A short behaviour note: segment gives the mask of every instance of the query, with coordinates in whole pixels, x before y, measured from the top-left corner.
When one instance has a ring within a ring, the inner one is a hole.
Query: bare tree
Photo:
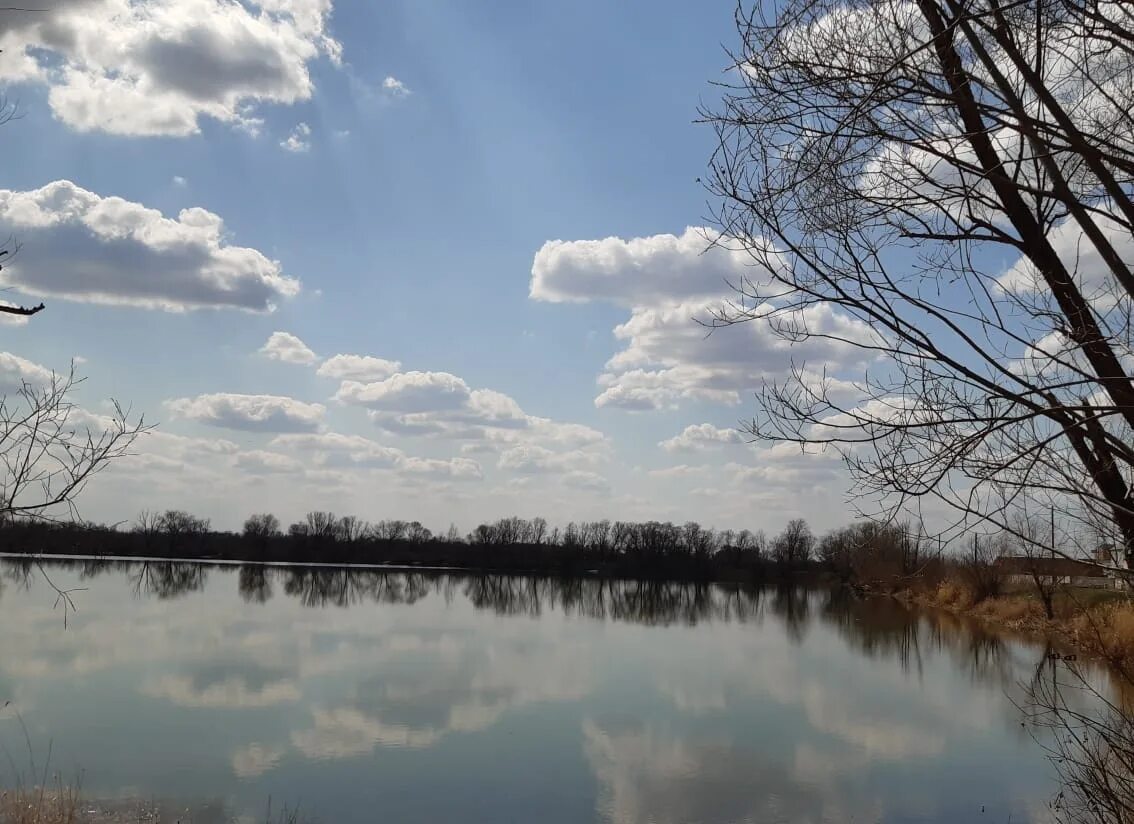
[[[794,519],[788,523],[784,530],[771,542],[771,549],[772,557],[778,565],[789,568],[798,567],[808,562],[811,558],[814,538],[806,522],[802,519]]]
[[[354,516],[343,516],[336,521],[332,530],[336,540],[348,543],[354,543],[359,541],[370,532],[370,524]]]
[[[837,374],[797,361],[788,380],[768,381],[749,429],[756,438],[790,441],[841,453],[865,498],[891,514],[933,496],[958,512],[958,521],[984,520],[1011,532],[1020,502],[1042,500],[1106,534],[1121,534],[1127,564],[1134,562],[1134,321],[1134,5],[1112,0],[863,0],[786,0],[737,12],[741,44],[720,106],[703,114],[720,138],[707,184],[718,202],[719,244],[751,257],[752,275],[734,285],[738,296],[706,322],[716,325],[760,321],[805,351],[838,352],[841,363],[859,362]]]
[[[274,514],[268,513],[251,515],[243,524],[243,537],[262,542],[282,534],[280,521]]]
[[[154,510],[143,510],[136,518],[131,526],[131,532],[142,536],[143,547],[148,551],[156,546],[158,537],[161,533],[161,513]]]
[[[1025,569],[1031,580],[1036,593],[1043,606],[1046,618],[1050,620],[1055,617],[1054,606],[1055,597],[1061,588],[1060,579],[1044,562],[1054,557],[1054,518],[1049,535],[1045,536],[1044,531],[1036,519],[1031,517],[1021,516],[1017,521],[1015,532],[1021,555],[1025,558]]]
[[[148,430],[142,418],[132,419],[129,410],[114,402],[110,416],[93,416],[80,409],[71,398],[72,390],[81,382],[72,371],[62,375],[54,374],[43,384],[24,383],[15,393],[0,397],[0,521],[18,518],[53,519],[65,517],[78,518],[75,500],[91,478],[115,460],[126,456],[137,437]]]

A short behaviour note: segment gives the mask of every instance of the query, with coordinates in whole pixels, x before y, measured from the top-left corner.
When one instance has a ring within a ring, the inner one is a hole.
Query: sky
[[[834,455],[803,455],[787,445],[749,444],[737,426],[755,413],[754,392],[764,379],[785,375],[793,360],[837,368],[858,357],[850,348],[813,342],[794,350],[754,323],[707,333],[698,322],[749,266],[743,256],[706,248],[711,204],[699,181],[714,146],[711,128],[696,123],[698,105],[715,101],[733,39],[733,2],[459,2],[396,0],[380,4],[317,0],[57,0],[44,12],[0,12],[0,81],[17,116],[0,128],[8,160],[0,187],[0,234],[20,246],[0,274],[7,302],[48,306],[31,320],[0,323],[0,383],[5,391],[77,364],[77,403],[98,415],[116,398],[157,426],[128,457],[94,480],[78,503],[84,518],[128,522],[144,509],[182,508],[234,529],[252,512],[272,511],[287,523],[316,508],[369,519],[414,518],[441,532],[513,514],[564,523],[573,518],[658,519],[775,532],[795,516],[821,530],[849,519],[848,478]]]

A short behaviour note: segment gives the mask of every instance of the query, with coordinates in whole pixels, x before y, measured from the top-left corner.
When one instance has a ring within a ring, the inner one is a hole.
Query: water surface
[[[937,616],[917,615],[890,601],[861,602],[832,591],[298,568],[222,567],[169,563],[39,565],[6,561],[0,565],[0,705],[3,781],[29,761],[20,718],[41,763],[51,743],[53,765],[65,775],[80,775],[88,798],[143,797],[194,808],[194,821],[261,818],[266,801],[296,803],[323,822],[417,821],[552,822],[873,822],[1042,821],[1054,788],[1053,770],[1018,718],[1019,684],[1035,676],[1044,648],[996,638]],[[77,611],[66,610],[55,589],[69,591]]]

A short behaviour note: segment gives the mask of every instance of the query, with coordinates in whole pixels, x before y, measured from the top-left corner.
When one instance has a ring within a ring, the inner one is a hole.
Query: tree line
[[[131,524],[112,527],[86,523],[53,523],[19,519],[0,523],[0,539],[8,553],[207,559],[300,563],[373,564],[416,566],[444,566],[491,571],[542,571],[562,574],[703,579],[748,579],[774,575],[799,575],[817,571],[814,537],[804,520],[794,520],[779,534],[769,539],[760,531],[707,528],[692,520],[683,524],[655,521],[636,522],[602,519],[551,526],[546,519],[510,517],[480,524],[464,535],[454,526],[437,534],[418,521],[391,519],[372,522],[327,511],[313,511],[286,527],[271,513],[256,513],[247,518],[240,533],[214,530],[209,520],[181,510],[141,513]]]
[[[442,567],[491,572],[692,580],[756,581],[778,579],[823,579],[862,591],[889,593],[937,587],[948,578],[967,590],[974,602],[1000,594],[1006,578],[1000,556],[1038,558],[1033,546],[1039,539],[1020,540],[1010,533],[972,537],[964,546],[944,547],[912,523],[857,521],[816,536],[804,519],[795,519],[770,538],[761,530],[718,530],[690,521],[683,524],[655,521],[636,522],[602,519],[551,526],[546,519],[510,517],[480,524],[464,535],[454,524],[439,534],[415,520],[390,519],[373,521],[316,510],[285,527],[271,512],[249,515],[240,532],[214,530],[209,520],[181,510],[141,513],[130,525],[112,527],[86,523],[53,523],[34,520],[0,521],[0,541],[6,552],[35,555],[111,556],[284,563]],[[1035,584],[1048,603],[1054,587],[1037,565]]]

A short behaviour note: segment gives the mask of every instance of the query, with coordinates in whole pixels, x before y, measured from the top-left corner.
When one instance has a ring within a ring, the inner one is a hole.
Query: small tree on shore
[[[1046,618],[1050,620],[1055,617],[1054,604],[1056,595],[1061,588],[1060,578],[1045,567],[1045,560],[1053,559],[1056,555],[1051,547],[1044,547],[1039,526],[1034,519],[1024,518],[1018,522],[1016,532],[1020,553],[1025,559],[1026,569],[1038,598],[1043,606]]]

